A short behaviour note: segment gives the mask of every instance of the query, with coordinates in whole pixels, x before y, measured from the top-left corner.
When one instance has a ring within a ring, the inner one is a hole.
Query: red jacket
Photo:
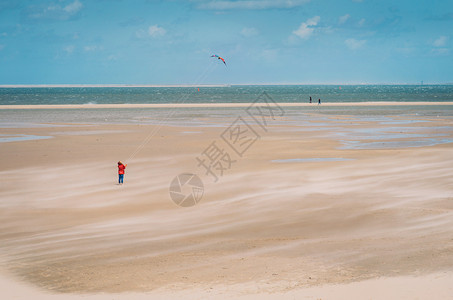
[[[125,165],[121,164],[119,165],[118,166],[118,174],[123,174],[125,173],[125,169],[127,165],[127,164]]]

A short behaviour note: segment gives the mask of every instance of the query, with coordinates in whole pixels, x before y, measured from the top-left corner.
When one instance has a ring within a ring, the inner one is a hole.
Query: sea
[[[453,85],[227,85],[229,86],[151,87],[31,87],[22,87],[0,88],[0,105],[50,105],[73,104],[132,104],[179,103],[242,103],[252,102],[259,98],[264,92],[276,102],[295,103],[307,103],[310,97],[317,102],[319,98],[323,102],[374,102],[379,101],[402,102],[448,102],[453,101]]]

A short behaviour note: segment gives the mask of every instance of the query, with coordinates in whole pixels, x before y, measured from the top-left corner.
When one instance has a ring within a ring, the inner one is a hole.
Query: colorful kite
[[[224,64],[226,65],[226,64],[225,60],[221,57],[217,55],[213,54],[215,55],[210,56],[212,57],[216,57],[220,60],[223,61]]]

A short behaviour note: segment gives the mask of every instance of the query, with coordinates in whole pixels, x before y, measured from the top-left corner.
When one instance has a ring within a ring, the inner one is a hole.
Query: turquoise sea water
[[[42,87],[36,88],[0,88],[0,105],[90,104],[137,104],[160,103],[221,103],[254,102],[264,91],[277,102],[286,102],[290,103],[299,102],[307,103],[310,95],[315,103],[319,98],[323,102],[368,102],[372,101],[409,102],[444,102],[453,101],[453,85],[347,85],[343,86],[335,85],[259,85],[244,86],[200,87],[199,92],[197,87],[70,87],[66,88],[60,87],[46,88]]]

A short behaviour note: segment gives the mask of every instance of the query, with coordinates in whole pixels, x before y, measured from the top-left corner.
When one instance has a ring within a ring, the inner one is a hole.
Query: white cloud
[[[82,9],[83,5],[79,0],[77,0],[70,2],[64,0],[60,0],[56,3],[53,2],[47,5],[36,5],[28,7],[27,12],[28,17],[32,19],[62,20],[67,20],[75,16]]]
[[[264,49],[266,50],[262,50],[260,55],[259,56],[263,59],[267,61],[273,61],[277,59],[278,55],[278,51],[274,49]]]
[[[450,53],[450,49],[446,48],[434,48],[436,49],[432,49],[432,52],[437,55],[446,55]]]
[[[246,27],[241,30],[241,35],[243,35],[245,37],[250,37],[258,35],[258,33],[259,33],[257,29],[253,28]]]
[[[68,54],[72,54],[74,52],[75,48],[75,46],[73,45],[68,45],[70,46],[66,46],[63,50]]]
[[[320,19],[319,15],[309,19],[305,22],[302,22],[298,29],[293,31],[293,34],[301,38],[306,39],[307,39],[313,34],[315,26],[319,23]]]
[[[83,6],[83,5],[79,0],[75,0],[75,1],[67,5],[63,8],[63,10],[71,14],[74,14],[78,12]]]
[[[401,48],[396,48],[396,50],[400,53],[405,55],[409,55],[415,53],[416,49],[417,48],[411,47],[399,47]]]
[[[140,39],[145,38],[147,35],[146,31],[142,29],[140,29],[136,31],[136,37]]]
[[[365,23],[366,20],[363,18],[358,22],[359,27],[362,27]]]
[[[445,46],[448,40],[448,37],[446,36],[440,36],[439,38],[434,41],[433,45],[436,47],[441,47]]]
[[[254,0],[224,1],[219,0],[207,1],[202,1],[194,1],[199,3],[197,7],[201,9],[218,10],[243,9],[256,10],[275,8],[291,8],[299,6],[309,2],[310,0]]]
[[[148,32],[149,36],[154,37],[158,37],[163,36],[165,35],[167,31],[163,28],[158,26],[159,25],[153,25],[148,28]]]
[[[446,36],[440,36],[440,37],[436,39],[433,43],[434,48],[430,51],[436,55],[446,55],[450,53],[450,49],[445,47],[447,44],[449,38]]]
[[[94,45],[88,45],[84,47],[84,51],[87,52],[93,52],[97,51],[102,50],[102,47]]]
[[[346,46],[352,50],[356,50],[364,46],[366,42],[366,40],[358,40],[352,38],[345,40],[345,42]]]
[[[111,56],[110,54],[107,58],[108,61],[114,61],[118,60],[118,56],[113,54]]]
[[[350,15],[348,14],[346,14],[340,17],[339,18],[339,24],[344,24],[350,17]]]

